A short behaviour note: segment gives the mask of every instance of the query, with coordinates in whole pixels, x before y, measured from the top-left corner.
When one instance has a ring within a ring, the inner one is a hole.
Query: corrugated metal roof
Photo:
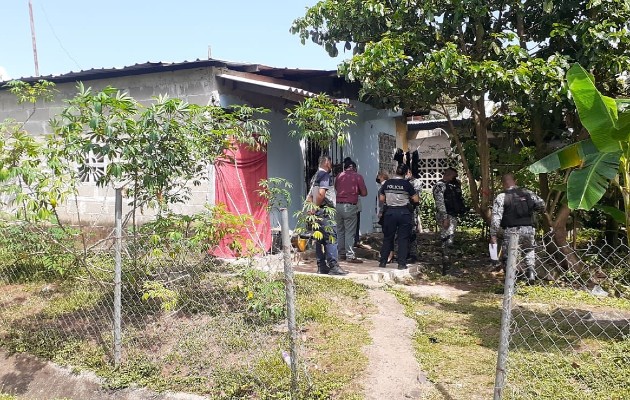
[[[200,60],[191,61],[177,62],[172,63],[166,62],[152,62],[140,63],[129,66],[83,70],[75,72],[71,71],[67,73],[56,75],[50,75],[34,77],[24,77],[18,79],[27,82],[33,82],[39,80],[45,80],[58,83],[104,79],[111,77],[129,76],[152,73],[207,67],[224,67],[236,71],[256,73],[267,76],[292,78],[325,77],[336,76],[336,71],[314,70],[307,70],[284,68],[276,68],[260,64],[242,63],[214,59]],[[0,82],[0,91],[3,85],[6,82]]]
[[[303,89],[286,85],[258,80],[235,75],[225,74],[220,74],[216,77],[220,78],[243,83],[255,85],[278,90],[285,92],[292,93],[296,94],[302,97],[314,97],[318,94]]]
[[[300,88],[288,85],[256,79],[256,75],[250,75],[251,77],[240,76],[227,73],[217,75],[217,77],[223,79],[245,84],[247,86],[266,89],[267,94],[273,95],[295,101],[300,101],[307,97],[316,97],[317,93]],[[332,99],[336,103],[342,103],[349,104],[349,99]]]

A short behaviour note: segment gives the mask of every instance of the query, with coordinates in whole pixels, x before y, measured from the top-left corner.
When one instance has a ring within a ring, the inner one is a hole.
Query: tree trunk
[[[547,155],[547,146],[543,136],[542,117],[540,112],[537,110],[531,115],[531,129],[536,148],[536,158],[539,160]],[[548,174],[544,173],[538,175],[539,181],[539,185],[541,193],[541,197],[547,201],[550,193],[548,177]]]
[[[478,212],[485,222],[489,225],[491,220],[491,212],[490,207],[491,201],[490,184],[491,186],[490,171],[490,152],[487,131],[487,124],[485,110],[485,104],[483,94],[479,99],[473,102],[473,113],[475,132],[477,143],[477,150],[479,155],[481,179],[479,194],[479,205]]]
[[[570,215],[571,211],[566,203],[560,206],[560,208],[552,225],[553,231],[553,243],[555,248],[548,249],[550,254],[556,254],[558,250],[562,257],[556,257],[559,264],[564,270],[572,270],[579,274],[584,270],[585,266],[577,256],[573,248],[569,244],[567,240],[568,233],[566,228],[568,219]]]
[[[461,160],[464,171],[466,175],[470,192],[472,205],[473,209],[478,210],[479,208],[479,194],[476,180],[471,171],[470,166],[465,154],[459,135],[459,133],[455,127],[448,112],[445,111],[444,114],[448,121],[450,133],[455,143],[456,148]]]

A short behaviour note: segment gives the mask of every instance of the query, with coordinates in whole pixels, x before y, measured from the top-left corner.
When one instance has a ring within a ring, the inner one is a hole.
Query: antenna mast
[[[29,5],[30,23],[32,39],[33,54],[34,58],[35,72],[35,76],[39,76],[38,60],[37,55],[36,41],[35,30],[33,15],[32,4],[32,0],[29,0],[28,5]]]

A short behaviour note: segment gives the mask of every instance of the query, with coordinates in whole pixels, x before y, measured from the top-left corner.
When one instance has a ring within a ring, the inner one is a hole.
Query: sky
[[[323,48],[309,41],[302,45],[298,36],[289,32],[293,19],[304,16],[306,8],[316,4],[317,0],[118,0],[97,1],[75,0],[31,0],[33,9],[39,74],[45,76],[95,68],[118,68],[144,62],[181,62],[208,58],[208,46],[211,50],[211,58],[228,61],[261,64],[278,67],[334,70],[341,61],[352,56],[340,50],[340,57],[330,58]],[[0,0],[0,75],[4,75],[1,80],[35,76],[35,71],[29,13],[28,0]]]

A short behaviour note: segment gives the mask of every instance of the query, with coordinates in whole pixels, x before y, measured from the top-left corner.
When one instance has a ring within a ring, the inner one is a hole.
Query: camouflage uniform
[[[505,264],[507,258],[509,239],[510,235],[519,234],[519,246],[524,255],[525,264],[528,270],[534,271],[535,263],[535,231],[533,226],[516,226],[514,227],[507,227],[503,229],[503,237],[501,249],[502,256],[502,260]],[[501,227],[504,211],[505,193],[500,193],[496,198],[493,204],[490,231],[490,237],[496,237]],[[534,210],[539,211],[544,210],[545,205],[544,201],[538,195],[528,190],[522,189],[533,200],[534,206]],[[517,186],[512,186],[508,190],[515,188]]]
[[[458,222],[458,218],[447,213],[444,195],[446,188],[446,181],[440,180],[433,186],[433,196],[436,208],[436,221],[440,231],[441,244],[444,260],[448,260],[454,243],[454,237]],[[442,223],[446,218],[449,222],[449,226],[446,228],[443,227]]]

